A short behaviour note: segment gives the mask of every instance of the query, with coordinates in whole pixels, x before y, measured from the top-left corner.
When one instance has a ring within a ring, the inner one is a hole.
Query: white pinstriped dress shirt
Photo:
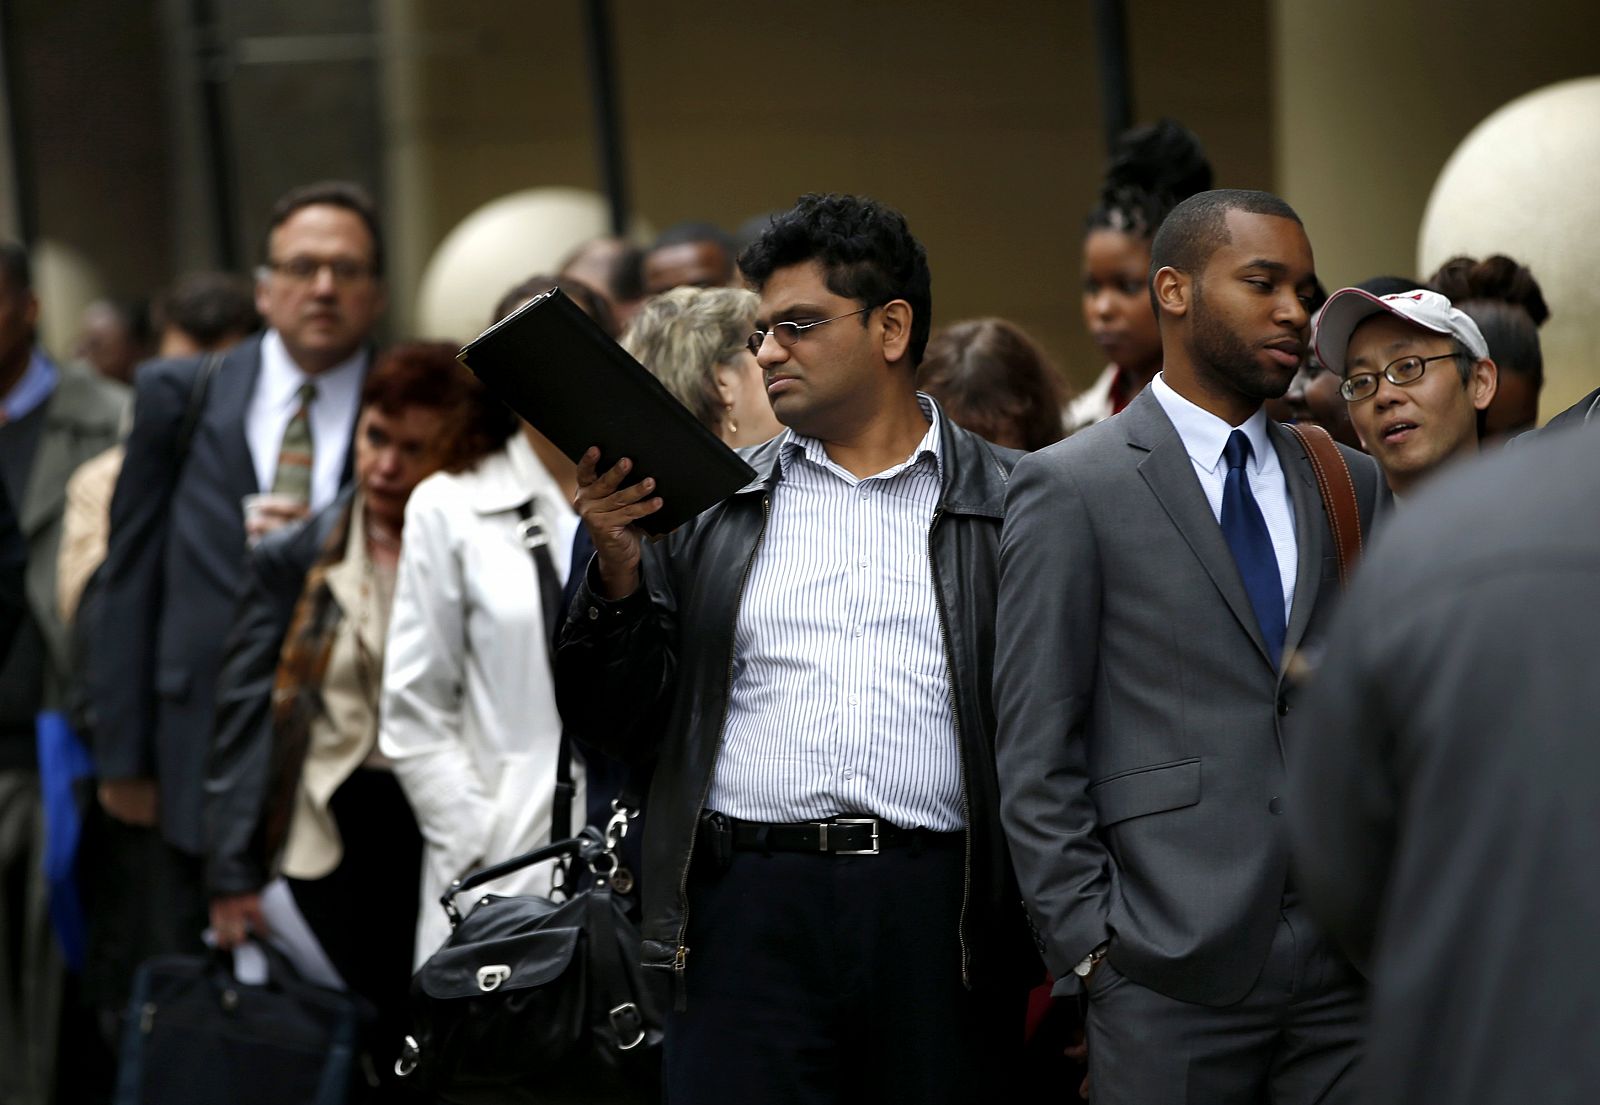
[[[918,395],[931,427],[906,462],[861,480],[828,459],[822,443],[787,431],[778,456],[782,478],[775,484],[767,529],[750,572],[735,627],[733,676],[723,741],[707,806],[732,817],[761,822],[795,822],[841,815],[876,815],[902,827],[952,831],[963,828],[961,765],[933,577],[928,533],[941,490],[940,412],[930,398]]]

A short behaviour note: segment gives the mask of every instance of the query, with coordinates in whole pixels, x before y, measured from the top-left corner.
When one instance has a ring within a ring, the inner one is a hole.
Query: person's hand
[[[97,790],[97,796],[102,809],[110,816],[126,824],[141,827],[150,827],[156,825],[159,809],[158,792],[155,780],[148,778],[125,778],[101,781]]]
[[[307,517],[310,509],[305,503],[294,497],[272,493],[261,493],[248,496],[243,500],[244,523],[247,543],[252,546],[269,533]]]
[[[649,477],[630,487],[619,490],[619,486],[633,466],[629,458],[622,458],[603,474],[597,475],[595,470],[600,454],[598,448],[590,448],[580,460],[577,470],[578,490],[574,499],[574,505],[596,548],[596,558],[605,597],[616,601],[631,594],[639,587],[642,535],[634,522],[660,509],[663,500],[659,497],[650,497],[656,483]]]
[[[220,950],[230,950],[242,945],[250,936],[268,936],[268,929],[261,911],[261,897],[257,891],[213,898],[210,905],[210,919],[216,945]]]

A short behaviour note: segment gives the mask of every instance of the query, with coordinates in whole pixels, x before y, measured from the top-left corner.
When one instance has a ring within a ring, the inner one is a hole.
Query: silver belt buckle
[[[871,825],[871,847],[867,849],[855,850],[840,850],[832,853],[838,855],[880,855],[880,843],[879,832],[880,820],[876,818],[841,818],[834,818],[831,824],[838,825]],[[822,847],[826,851],[826,843],[827,823],[824,823],[822,829]]]

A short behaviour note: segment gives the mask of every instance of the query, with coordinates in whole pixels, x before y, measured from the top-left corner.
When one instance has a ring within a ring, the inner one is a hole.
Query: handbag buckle
[[[838,817],[822,824],[821,848],[826,852],[827,832],[828,825],[869,825],[871,829],[871,844],[869,848],[856,850],[837,849],[832,854],[838,855],[880,855],[879,818],[850,818]]]
[[[508,965],[502,964],[486,965],[479,968],[476,975],[479,988],[484,992],[491,992],[497,988],[511,976],[511,969]]]
[[[646,1033],[643,1021],[636,1004],[630,1001],[621,1004],[611,1009],[609,1015],[611,1026],[618,1040],[618,1048],[623,1051],[630,1050],[638,1046],[645,1039]],[[632,1040],[626,1043],[620,1042],[625,1031],[636,1033]]]
[[[550,541],[546,530],[541,521],[535,516],[531,515],[518,523],[517,530],[518,536],[527,549],[531,550],[549,545]]]

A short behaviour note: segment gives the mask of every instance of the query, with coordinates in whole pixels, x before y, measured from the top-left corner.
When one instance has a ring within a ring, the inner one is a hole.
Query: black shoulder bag
[[[395,1073],[416,1080],[432,1095],[456,1105],[544,1101],[656,1081],[663,1019],[642,977],[640,934],[613,891],[624,892],[630,879],[618,860],[618,849],[637,813],[637,805],[626,796],[612,803],[614,813],[603,832],[587,826],[580,834],[472,873],[452,884],[440,900],[453,932],[413,977],[410,993],[413,1033],[405,1039]],[[552,897],[484,895],[463,917],[455,905],[456,896],[524,868],[559,857],[569,869]],[[553,631],[560,612],[561,590],[543,528],[524,505],[519,533],[536,563],[547,629]],[[552,833],[569,830],[573,791],[569,738],[563,733],[559,755]],[[559,902],[575,884],[569,867],[581,864],[593,875],[588,887]]]

